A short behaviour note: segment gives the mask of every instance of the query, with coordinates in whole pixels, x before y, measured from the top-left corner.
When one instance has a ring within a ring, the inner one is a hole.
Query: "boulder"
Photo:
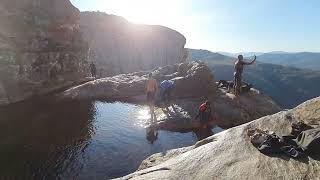
[[[83,40],[79,30],[79,10],[72,5],[69,0],[2,0],[0,3],[0,98],[0,105],[20,101],[35,96],[45,94],[52,91],[82,82],[86,81],[89,74],[87,59],[88,55],[88,44]]]
[[[248,123],[229,129],[198,142],[193,146],[172,150],[166,152],[153,155],[143,161],[138,171],[135,172],[119,179],[179,179],[286,179],[290,180],[303,179],[320,179],[320,160],[316,157],[308,157],[305,159],[292,159],[285,155],[268,156],[261,153],[252,145],[247,134],[248,130],[254,128],[273,131],[278,135],[289,135],[291,128],[291,123],[301,121],[315,127],[320,125],[320,96],[302,104],[294,109],[280,112],[273,115],[266,116]],[[287,118],[289,116],[294,118]]]
[[[69,89],[62,93],[63,98],[84,99],[109,99],[120,100],[134,98],[145,94],[145,86],[149,72],[137,72],[139,73],[122,74],[111,77],[104,78],[89,82]],[[166,79],[170,79],[176,83],[175,87],[172,93],[173,96],[177,98],[194,97],[207,97],[211,94],[214,94],[216,87],[213,81],[213,77],[210,70],[208,68],[204,63],[196,62],[189,63],[185,63],[162,67],[152,71],[154,77],[159,83]],[[178,73],[178,67],[188,65],[188,70],[184,73]],[[194,84],[191,87],[190,84]]]
[[[271,98],[261,93],[257,90],[253,89],[249,92],[241,96],[237,101],[233,95],[229,94],[222,90],[218,89],[214,97],[210,96],[207,98],[212,102],[215,119],[208,124],[213,127],[218,126],[225,129],[240,125],[261,117],[279,112],[281,109]],[[159,129],[174,131],[179,131],[194,130],[200,128],[202,125],[199,120],[194,118],[198,112],[198,108],[202,102],[200,98],[183,98],[181,99],[177,99],[173,102],[174,106],[169,108],[169,113],[165,110],[159,111],[157,116],[161,118],[157,118],[157,123],[152,125]]]

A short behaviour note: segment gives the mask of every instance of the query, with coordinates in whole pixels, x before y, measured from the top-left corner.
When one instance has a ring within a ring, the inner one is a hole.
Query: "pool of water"
[[[143,160],[154,153],[163,152],[170,149],[193,145],[197,140],[196,136],[193,132],[185,133],[159,131],[158,137],[155,142],[151,143],[146,139],[146,131],[145,126],[148,124],[149,116],[147,107],[138,105],[115,102],[111,103],[101,102],[73,101],[66,102],[48,101],[43,101],[39,102],[32,102],[22,103],[0,108],[0,177],[20,178],[47,179],[108,179],[122,176],[135,171]],[[215,129],[215,131],[221,131],[221,129]]]

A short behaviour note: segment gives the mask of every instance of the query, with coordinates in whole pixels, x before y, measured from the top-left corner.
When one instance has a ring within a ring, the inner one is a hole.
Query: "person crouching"
[[[211,105],[210,101],[206,101],[200,105],[199,108],[198,113],[195,119],[200,119],[200,122],[202,126],[202,128],[207,128],[207,125],[212,118],[213,118],[211,112],[212,114]]]

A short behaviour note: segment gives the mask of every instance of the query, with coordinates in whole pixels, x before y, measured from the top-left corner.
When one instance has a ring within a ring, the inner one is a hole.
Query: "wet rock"
[[[79,10],[74,7],[68,0],[22,0],[2,0],[0,3],[0,82],[1,89],[0,98],[0,104],[13,103],[34,96],[44,94],[48,92],[85,81],[89,73],[87,67],[88,45],[82,38],[79,29]]]
[[[273,115],[266,116],[251,122],[229,129],[198,142],[192,146],[173,150],[153,155],[143,161],[138,171],[118,179],[213,179],[287,179],[291,180],[300,179],[320,179],[320,160],[313,157],[309,157],[301,160],[289,158],[285,155],[280,155],[272,157],[260,153],[251,143],[246,130],[253,128],[259,128],[263,130],[270,130],[279,135],[286,135],[290,133],[292,122],[301,121],[313,126],[319,126],[320,111],[318,111],[320,106],[320,97],[306,102],[299,106],[291,110],[283,111]],[[293,119],[287,118],[289,115]]]

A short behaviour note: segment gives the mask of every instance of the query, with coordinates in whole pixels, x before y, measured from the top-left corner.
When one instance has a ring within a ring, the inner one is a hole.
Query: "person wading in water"
[[[256,56],[254,56],[254,60],[248,63],[249,62],[245,62],[243,61],[243,57],[244,56],[240,55],[239,54],[238,59],[235,63],[234,69],[235,67],[234,78],[234,92],[235,96],[239,96],[241,92],[242,74],[244,66],[245,65],[249,65],[253,64],[256,60]]]
[[[150,108],[151,120],[153,122],[157,121],[156,120],[156,116],[154,111],[155,97],[156,93],[158,89],[158,86],[156,81],[153,77],[152,79],[152,73],[149,74],[149,79],[147,81],[146,88],[147,98],[147,102]]]

